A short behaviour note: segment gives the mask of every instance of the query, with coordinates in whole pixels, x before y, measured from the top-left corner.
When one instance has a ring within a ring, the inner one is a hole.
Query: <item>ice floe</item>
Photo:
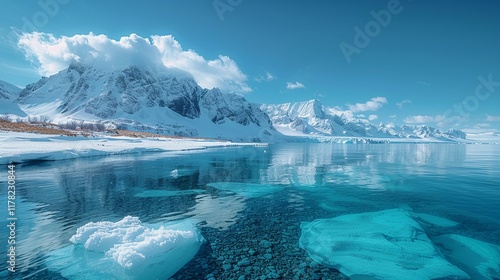
[[[242,183],[236,182],[219,182],[215,183],[211,183],[206,185],[216,188],[220,190],[233,192],[237,194],[246,198],[253,198],[265,196],[271,194],[282,191],[283,187],[271,185],[263,184]]]
[[[388,209],[383,211],[344,215],[329,219],[320,219],[310,222],[301,223],[302,232],[299,243],[300,247],[306,250],[309,256],[315,261],[324,265],[335,268],[353,279],[392,279],[396,280],[411,279],[434,279],[439,278],[470,279],[466,273],[446,260],[438,250],[418,223],[412,217],[408,211],[401,209]]]
[[[136,217],[128,216],[117,222],[91,222],[77,229],[76,234],[71,237],[70,241],[74,244],[50,253],[46,261],[49,269],[56,272],[69,279],[167,279],[173,275],[195,256],[204,240],[199,231],[191,222],[187,221],[174,224],[144,224]]]
[[[448,234],[437,237],[433,240],[438,245],[443,247],[445,256],[453,263],[469,274],[472,279],[482,280],[483,279],[500,279],[500,246],[492,244],[471,238],[455,234]]]

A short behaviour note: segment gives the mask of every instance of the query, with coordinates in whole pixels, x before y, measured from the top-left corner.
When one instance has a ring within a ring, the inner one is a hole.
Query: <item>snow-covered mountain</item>
[[[423,125],[395,125],[391,123],[374,125],[365,119],[354,117],[351,112],[337,110],[323,106],[318,100],[274,105],[258,105],[249,103],[243,96],[231,93],[224,93],[217,89],[202,89],[190,75],[179,70],[167,70],[159,72],[133,66],[118,70],[106,70],[83,65],[79,63],[73,63],[65,70],[27,86],[22,90],[8,83],[0,82],[0,110],[0,114],[9,114],[37,116],[45,116],[57,124],[73,120],[97,121],[143,131],[149,131],[164,134],[185,136],[219,138],[243,141],[267,141],[271,140],[302,141],[316,137],[352,137],[360,140],[371,138],[417,139],[436,139],[440,140],[465,139],[466,134],[458,130],[443,132],[438,129]]]
[[[466,135],[463,131],[453,130],[447,132],[443,132],[438,129],[424,125],[406,125],[398,126],[391,123],[375,125],[364,119],[356,118],[351,114],[326,108],[316,99],[311,101],[292,103],[287,103],[275,105],[261,105],[261,109],[268,114],[273,124],[277,130],[286,135],[295,136],[338,136],[361,137],[386,138],[423,138],[452,139],[454,138],[465,139]]]
[[[444,132],[439,129],[425,125],[404,125],[398,126],[391,123],[386,124],[380,124],[378,127],[378,131],[386,134],[394,136],[400,138],[439,138],[462,139],[466,139],[466,133],[460,130],[456,130],[454,129]]]
[[[6,82],[0,80],[0,115],[8,115],[27,116],[18,106],[14,101],[17,97],[21,89],[13,85]]]
[[[29,85],[19,94],[18,103],[23,110],[30,115],[45,115],[56,122],[63,122],[70,119],[102,121],[125,125],[129,128],[173,135],[208,137],[250,141],[255,140],[265,140],[278,132],[273,127],[267,115],[256,105],[250,103],[242,96],[231,93],[223,93],[215,88],[210,90],[201,88],[190,75],[176,70],[158,72],[133,66],[120,70],[108,71],[87,66],[73,62],[68,68],[48,78],[43,78],[37,82]]]

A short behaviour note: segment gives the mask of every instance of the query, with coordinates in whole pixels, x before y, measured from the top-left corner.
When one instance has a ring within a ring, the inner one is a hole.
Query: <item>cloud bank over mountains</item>
[[[387,99],[384,97],[375,97],[370,100],[364,103],[357,103],[354,105],[348,105],[349,110],[355,113],[369,111],[376,111],[380,109],[384,104],[387,104]]]
[[[71,62],[75,61],[107,69],[119,69],[132,65],[148,67],[162,68],[177,68],[190,74],[200,86],[210,89],[216,87],[224,91],[243,93],[253,91],[246,83],[247,77],[239,68],[236,62],[227,56],[219,55],[217,59],[208,60],[193,50],[184,50],[179,42],[171,35],[154,35],[149,38],[145,38],[135,34],[122,37],[118,40],[111,39],[105,35],[96,35],[92,32],[85,35],[64,36],[58,37],[48,33],[33,32],[35,33],[23,33],[19,39],[18,46],[24,53],[27,59],[31,61],[37,68],[38,73],[43,76],[50,76],[68,67]]]

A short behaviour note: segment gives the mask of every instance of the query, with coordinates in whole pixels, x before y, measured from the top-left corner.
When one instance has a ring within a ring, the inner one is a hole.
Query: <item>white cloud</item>
[[[442,115],[438,115],[437,117],[436,115],[436,120],[437,124],[435,124],[439,127],[445,128],[446,127],[456,127],[454,128],[462,127],[462,125],[465,120],[465,119],[459,116],[446,117],[446,118]]]
[[[301,88],[305,88],[305,87],[302,83],[298,82],[293,83],[291,82],[287,82],[287,86],[286,88],[290,90],[298,89]]]
[[[151,36],[151,38],[144,38],[135,34],[123,37],[118,40],[111,39],[104,35],[97,35],[93,34],[56,37],[51,34],[34,32],[36,33],[24,33],[20,36],[18,45],[24,52],[27,58],[35,64],[40,75],[52,75],[68,67],[73,60],[81,63],[108,69],[120,69],[132,65],[157,69],[166,67],[171,68],[177,68],[191,74],[199,85],[205,88],[217,87],[225,91],[250,92],[251,88],[246,84],[247,76],[240,70],[235,61],[228,57],[220,54],[218,58],[211,60],[207,60],[193,50],[183,50],[179,42],[171,35],[159,36]]]
[[[272,81],[278,79],[274,75],[268,72],[267,71],[264,75],[262,74],[261,74],[254,79],[255,81],[259,82],[263,82],[263,81],[267,82]]]
[[[398,116],[394,115],[390,115],[389,117],[393,119],[394,119]]]
[[[378,115],[370,114],[372,115],[369,115],[368,119],[371,121],[377,120],[378,119]]]
[[[469,137],[469,134],[496,134],[500,133],[500,131],[496,129],[492,128],[479,128],[476,127],[472,128],[466,128],[460,129],[468,135],[468,138],[472,138],[473,137]]]
[[[403,100],[403,101],[396,103],[396,106],[400,109],[402,109],[405,103],[406,104],[410,104],[413,103],[409,100]]]
[[[403,119],[405,120],[402,120],[406,123],[411,124],[417,124],[426,123],[439,122],[441,123],[445,121],[445,117],[442,115],[433,116],[423,115],[416,115],[412,116],[409,116]]]
[[[473,127],[476,128],[482,128],[489,127],[492,125],[488,123],[480,123],[478,124],[477,124]]]
[[[358,103],[354,105],[352,105],[348,104],[349,109],[354,113],[358,112],[371,111],[376,111],[380,109],[383,105],[387,103],[387,99],[384,97],[375,97],[365,103]]]
[[[487,113],[486,117],[487,115],[486,121],[491,122],[493,122],[500,121],[500,116],[496,116],[488,115]]]

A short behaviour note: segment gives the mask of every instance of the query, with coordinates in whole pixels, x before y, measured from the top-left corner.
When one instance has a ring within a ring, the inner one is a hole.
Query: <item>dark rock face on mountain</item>
[[[217,89],[203,89],[187,74],[174,74],[166,72],[156,72],[132,66],[122,70],[108,72],[76,63],[72,63],[68,69],[48,78],[43,78],[36,83],[27,86],[19,95],[18,103],[31,106],[35,112],[43,104],[52,103],[56,109],[54,115],[79,119],[91,119],[114,122],[122,122],[134,127],[179,135],[231,138],[236,135],[226,128],[237,126],[245,134],[238,135],[241,139],[255,137],[259,134],[272,134],[276,132],[266,114],[256,105],[250,103],[242,96],[230,93],[223,93]]]

